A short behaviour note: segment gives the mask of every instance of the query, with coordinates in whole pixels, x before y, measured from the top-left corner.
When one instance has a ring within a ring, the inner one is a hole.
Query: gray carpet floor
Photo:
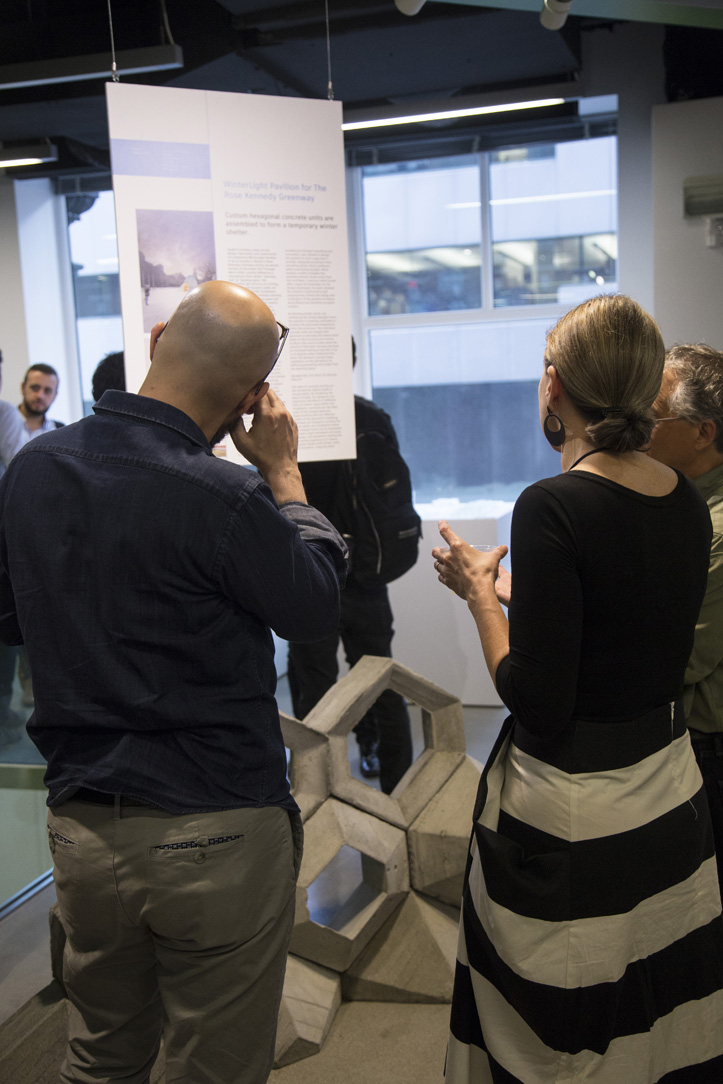
[[[449,1006],[348,1002],[340,1007],[322,1050],[314,1056],[272,1072],[269,1084],[443,1084],[443,1069],[449,1019]]]

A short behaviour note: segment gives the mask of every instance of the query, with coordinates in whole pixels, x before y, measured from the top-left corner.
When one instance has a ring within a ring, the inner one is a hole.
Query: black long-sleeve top
[[[705,590],[711,538],[709,511],[694,486],[680,474],[677,486],[668,496],[649,497],[588,472],[574,471],[535,483],[520,495],[513,514],[511,540],[513,587],[509,611],[510,651],[497,668],[496,683],[500,696],[521,726],[541,737],[560,733],[573,720],[630,720],[681,695],[685,668],[692,649],[694,629]]]

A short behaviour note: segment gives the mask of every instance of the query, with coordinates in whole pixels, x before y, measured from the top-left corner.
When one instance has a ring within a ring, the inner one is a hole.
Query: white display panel
[[[210,278],[235,282],[256,292],[291,332],[271,382],[299,423],[299,460],[353,458],[355,450],[342,116],[341,103],[325,101],[118,84],[106,85],[118,238],[120,284],[128,389],[140,387],[148,367],[149,333],[156,321],[167,319],[188,290]],[[239,458],[231,445],[228,458]]]

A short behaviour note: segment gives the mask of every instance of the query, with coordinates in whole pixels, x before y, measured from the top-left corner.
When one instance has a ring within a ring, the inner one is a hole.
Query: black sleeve
[[[511,536],[511,550],[513,582],[509,612],[510,654],[499,665],[496,676],[497,689],[506,706],[522,726],[541,737],[559,733],[570,722],[576,698],[583,614],[582,591],[575,539],[567,514],[557,499],[540,484],[526,489],[518,500],[513,514]]]
[[[330,522],[314,508],[300,502],[289,502],[278,507],[269,488],[262,483],[239,509],[230,516],[227,530],[218,550],[217,573],[223,592],[284,639],[302,642],[319,640],[336,631],[339,619],[340,593],[346,577],[346,545]]]
[[[14,594],[8,571],[8,562],[6,542],[4,527],[4,496],[8,483],[6,474],[0,482],[0,642],[10,645],[19,645],[24,643],[20,629],[17,614]]]
[[[0,568],[0,642],[9,645],[18,645],[23,643],[22,634],[20,630],[12,586],[4,564]]]
[[[344,482],[343,474],[345,461],[312,461],[298,464],[308,503],[318,510],[338,528],[340,527],[339,517],[337,513],[337,495]]]

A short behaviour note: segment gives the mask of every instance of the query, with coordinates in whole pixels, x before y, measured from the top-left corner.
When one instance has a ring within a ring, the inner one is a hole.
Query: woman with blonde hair
[[[661,382],[665,349],[655,321],[628,297],[609,295],[590,300],[565,315],[548,334],[539,394],[540,420],[547,439],[561,454],[562,474],[528,487],[515,505],[511,536],[514,582],[498,568],[506,548],[479,554],[442,522],[439,527],[448,547],[433,550],[439,580],[466,601],[478,628],[486,664],[510,713],[480,783],[465,886],[446,1073],[447,1084],[702,1084],[723,1081],[723,926],[708,808],[681,709],[683,678],[707,576],[712,526],[704,502],[687,479],[644,454],[655,421],[650,409]],[[509,602],[509,623],[498,600]]]

